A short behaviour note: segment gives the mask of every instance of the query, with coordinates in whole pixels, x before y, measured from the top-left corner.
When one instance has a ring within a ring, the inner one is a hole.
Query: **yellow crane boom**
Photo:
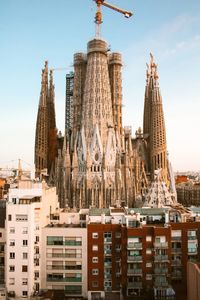
[[[95,1],[97,5],[97,9],[95,17],[96,29],[96,37],[99,38],[100,38],[100,26],[103,21],[102,20],[102,16],[101,7],[102,5],[107,7],[113,10],[123,14],[126,18],[128,18],[132,16],[133,14],[132,12],[124,10],[108,3],[103,0],[92,0]]]

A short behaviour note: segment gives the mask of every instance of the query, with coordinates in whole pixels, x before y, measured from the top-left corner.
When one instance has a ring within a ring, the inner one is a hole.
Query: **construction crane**
[[[70,70],[70,67],[62,67],[60,68],[53,68],[49,70],[51,71],[57,71]]]
[[[101,7],[102,5],[114,10],[120,13],[121,13],[127,18],[131,17],[133,14],[132,12],[121,9],[108,3],[103,0],[92,0],[95,1],[97,5],[97,9],[95,18],[96,28],[96,38],[100,38],[100,27],[103,21],[102,20],[102,16]]]

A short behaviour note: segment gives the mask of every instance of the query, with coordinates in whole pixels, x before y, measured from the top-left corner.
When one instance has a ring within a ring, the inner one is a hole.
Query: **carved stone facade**
[[[56,164],[54,171],[54,177],[58,192],[60,203],[62,207],[68,206],[78,208],[98,207],[102,208],[117,205],[126,205],[130,207],[143,204],[150,185],[154,180],[154,171],[160,169],[160,176],[167,188],[171,188],[171,175],[168,166],[165,125],[161,97],[158,85],[157,67],[153,60],[153,55],[147,70],[147,82],[145,94],[143,134],[141,128],[137,130],[134,139],[132,135],[131,128],[122,126],[122,61],[120,53],[110,53],[106,41],[99,39],[94,39],[88,42],[87,54],[77,52],[74,56],[73,95],[70,99],[71,111],[73,115],[68,116],[71,125],[71,129],[65,133],[63,146],[57,151]],[[47,123],[47,117],[40,117],[40,123]],[[44,148],[44,154],[49,153],[50,148]],[[46,134],[42,139],[48,145]],[[42,82],[42,91],[47,87]],[[39,112],[41,114],[39,105]]]

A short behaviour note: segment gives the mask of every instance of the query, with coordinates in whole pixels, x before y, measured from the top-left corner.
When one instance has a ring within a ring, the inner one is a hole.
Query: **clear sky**
[[[146,64],[149,60],[149,52],[152,52],[158,65],[159,79],[165,115],[169,156],[175,171],[190,170],[200,170],[200,27],[200,0],[109,0],[108,2],[134,12],[134,17],[127,19],[121,15],[107,8],[103,8],[103,14],[102,37],[111,45],[111,51],[122,52],[124,65],[123,70],[123,125],[131,125],[133,134],[142,123],[145,81]],[[0,135],[0,166],[11,166],[10,161],[14,161],[20,158],[32,165],[34,160],[34,149],[35,127],[40,90],[41,72],[45,60],[49,60],[49,66],[53,68],[64,67],[70,67],[73,62],[73,53],[86,50],[86,45],[89,40],[94,37],[95,29],[94,23],[95,3],[91,0],[0,0],[0,122],[1,126]],[[64,126],[65,86],[65,71],[54,71],[56,100],[57,128],[63,132]]]

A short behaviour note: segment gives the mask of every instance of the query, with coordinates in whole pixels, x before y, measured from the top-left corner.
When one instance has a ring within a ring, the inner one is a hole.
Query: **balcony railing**
[[[128,275],[142,275],[142,269],[128,269],[127,272]]]
[[[182,241],[182,237],[181,236],[177,236],[175,237],[171,237],[171,241],[174,242],[172,241],[177,241],[181,242]]]
[[[162,281],[164,282],[160,281],[155,281],[154,284],[155,287],[168,287],[169,285],[167,281]]]
[[[128,256],[127,261],[141,262],[142,262],[142,256]]]
[[[66,241],[47,241],[47,245],[58,246],[80,246],[82,245],[82,241],[68,240]]]
[[[111,256],[112,252],[111,250],[104,250],[104,255]]]
[[[127,249],[142,249],[142,243],[137,242],[139,243],[137,243],[129,242],[127,246]]]
[[[63,253],[47,253],[47,257],[50,258],[81,258],[82,256],[81,254],[77,254],[73,253],[75,254]]]
[[[104,238],[104,243],[112,243],[112,238]]]
[[[155,255],[154,259],[155,263],[157,261],[161,262],[168,261],[168,255]]]
[[[80,265],[48,265],[47,268],[49,270],[81,270],[82,268],[82,266]]]
[[[173,253],[182,253],[182,249],[180,248],[172,248],[171,251]]]
[[[142,288],[142,282],[128,282],[128,288]]]
[[[168,242],[165,242],[161,243],[155,242],[154,244],[154,248],[162,248],[160,249],[166,248],[164,249],[168,248]]]
[[[168,268],[156,268],[155,267],[154,272],[156,275],[161,275],[159,274],[163,275],[161,274],[167,274],[168,272]]]
[[[181,260],[172,260],[171,263],[172,266],[181,266],[182,264]]]
[[[82,280],[81,276],[80,278],[78,277],[79,278],[75,277],[71,277],[55,278],[54,277],[48,278],[47,276],[47,281],[50,282],[81,282]]]

